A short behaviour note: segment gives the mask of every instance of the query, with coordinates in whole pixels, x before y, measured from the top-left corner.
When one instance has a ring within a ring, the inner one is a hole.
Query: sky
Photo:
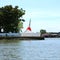
[[[60,24],[60,0],[0,0],[0,7],[7,5],[18,6],[20,7],[18,8],[24,8],[22,9],[26,11],[24,16],[22,18],[26,19],[25,20],[24,24],[23,33],[25,31],[29,24],[29,20],[31,19],[31,26],[32,32],[40,32],[41,29],[44,29],[48,32],[60,32],[60,26],[59,28]]]

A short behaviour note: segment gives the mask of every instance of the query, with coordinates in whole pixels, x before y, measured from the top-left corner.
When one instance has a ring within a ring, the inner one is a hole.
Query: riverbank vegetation
[[[19,9],[18,6],[13,7],[12,5],[7,5],[3,7],[0,7],[0,32],[1,34],[1,29],[5,30],[3,31],[4,33],[13,32],[18,32],[18,23],[21,21],[20,17],[21,17],[25,14],[25,10],[21,9],[23,8]],[[24,20],[25,19],[22,20],[23,22]]]

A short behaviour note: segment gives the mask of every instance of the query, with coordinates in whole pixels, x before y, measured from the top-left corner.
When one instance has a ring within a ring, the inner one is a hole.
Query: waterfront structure
[[[29,24],[26,30],[25,31],[25,32],[29,31],[30,33],[32,31],[31,26],[31,20],[30,18]]]
[[[21,36],[40,36],[40,33],[36,33],[30,32],[32,33],[22,33]]]
[[[29,24],[26,30],[24,31],[26,32],[21,33],[21,36],[40,36],[40,33],[39,32],[37,33],[32,32],[31,24],[31,20],[30,18]]]
[[[60,37],[60,32],[48,32],[44,34],[42,34],[42,37]]]

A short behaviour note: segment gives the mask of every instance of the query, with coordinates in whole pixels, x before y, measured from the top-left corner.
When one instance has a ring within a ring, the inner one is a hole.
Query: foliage
[[[23,8],[19,9],[18,10],[18,6],[13,7],[12,5],[6,5],[8,6],[1,7],[0,10],[0,29],[3,28],[4,30],[4,32],[18,32],[18,24],[20,20],[19,18],[21,17],[25,14],[25,10],[21,9]],[[1,31],[0,30],[0,32],[1,32]]]
[[[41,35],[47,32],[45,31],[47,30],[42,29],[41,28],[40,33]]]

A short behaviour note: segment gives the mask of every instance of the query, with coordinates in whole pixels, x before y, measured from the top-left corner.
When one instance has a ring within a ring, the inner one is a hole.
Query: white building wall
[[[40,33],[22,33],[21,36],[40,36]]]

